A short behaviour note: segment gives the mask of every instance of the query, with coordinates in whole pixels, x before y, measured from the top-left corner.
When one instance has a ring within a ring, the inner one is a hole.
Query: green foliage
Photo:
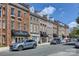
[[[70,34],[71,37],[76,37],[74,38],[79,37],[79,28],[78,27],[74,27]]]

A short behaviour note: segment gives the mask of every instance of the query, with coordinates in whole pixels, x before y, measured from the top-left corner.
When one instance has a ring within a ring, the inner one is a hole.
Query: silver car
[[[37,42],[34,40],[25,40],[22,42],[18,43],[14,43],[10,45],[10,49],[11,51],[14,50],[20,50],[18,51],[28,48],[36,48],[37,46]]]
[[[78,38],[75,44],[75,48],[79,48],[79,40]]]

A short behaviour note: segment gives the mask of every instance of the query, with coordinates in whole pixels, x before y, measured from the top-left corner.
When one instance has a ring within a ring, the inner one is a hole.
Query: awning
[[[30,35],[27,31],[23,31],[17,30],[12,30],[12,36],[22,36],[29,37]]]
[[[40,31],[40,36],[43,37],[48,37],[47,33],[45,32]]]
[[[53,32],[53,37],[58,37],[58,35],[54,33]]]

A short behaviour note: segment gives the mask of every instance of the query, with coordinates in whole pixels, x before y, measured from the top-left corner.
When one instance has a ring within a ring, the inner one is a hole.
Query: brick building
[[[53,22],[53,35],[54,37],[58,37],[63,38],[69,36],[68,27],[67,25],[59,21],[55,20]]]
[[[0,45],[7,45],[8,46],[9,45],[13,42],[19,42],[23,40],[25,38],[29,37],[29,33],[30,29],[29,26],[30,28],[29,24],[30,26],[30,21],[29,17],[30,19],[29,15],[30,17],[29,6],[28,4],[17,4],[13,3],[15,4],[9,3],[3,3],[1,4],[0,5]]]

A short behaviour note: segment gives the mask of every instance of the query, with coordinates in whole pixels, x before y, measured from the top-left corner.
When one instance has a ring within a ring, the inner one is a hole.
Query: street
[[[74,46],[64,45],[60,44],[56,45],[51,45],[48,44],[39,46],[35,49],[28,49],[21,51],[11,51],[7,50],[9,51],[0,52],[0,56],[79,56],[79,49],[75,49]]]

